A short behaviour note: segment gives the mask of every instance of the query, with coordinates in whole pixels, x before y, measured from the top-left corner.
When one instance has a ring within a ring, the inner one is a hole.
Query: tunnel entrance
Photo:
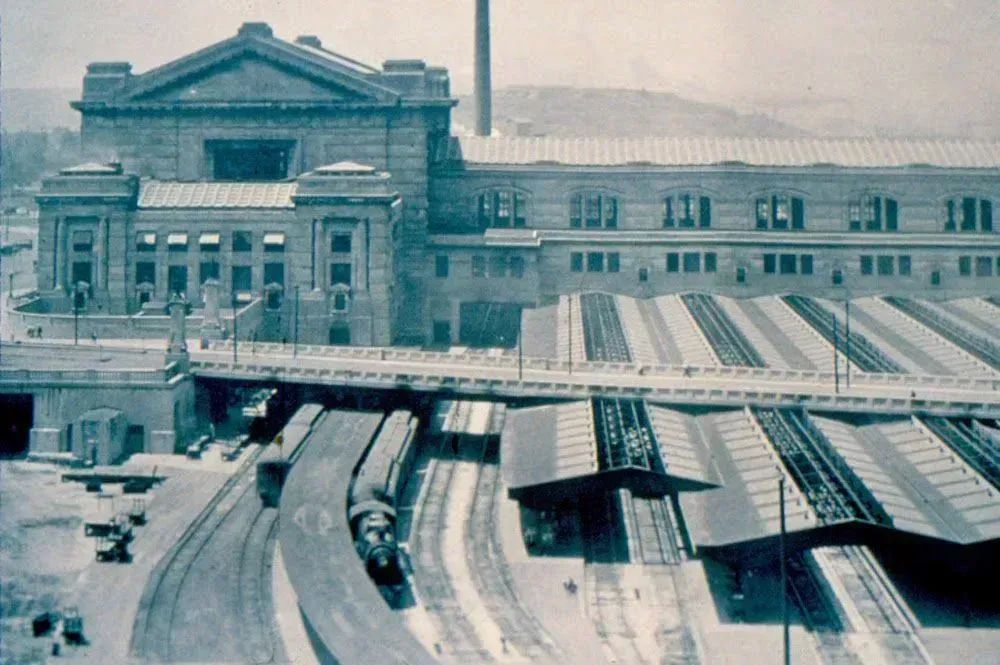
[[[33,396],[29,394],[1,394],[0,399],[0,414],[4,414],[0,420],[0,458],[8,458],[24,456],[28,452],[30,431],[33,423]]]

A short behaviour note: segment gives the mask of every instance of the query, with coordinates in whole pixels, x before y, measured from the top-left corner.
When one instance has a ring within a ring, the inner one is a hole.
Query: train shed
[[[510,496],[527,506],[541,508],[573,500],[581,496],[599,494],[626,487],[638,495],[664,496],[681,491],[695,491],[713,488],[703,469],[702,455],[695,450],[695,441],[683,420],[672,410],[650,405],[641,400],[599,398],[508,411],[501,441],[504,479]]]

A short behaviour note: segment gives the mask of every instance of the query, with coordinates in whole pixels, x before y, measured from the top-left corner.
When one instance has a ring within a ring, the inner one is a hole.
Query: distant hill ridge
[[[735,137],[805,137],[813,134],[798,127],[759,114],[743,114],[724,106],[685,99],[673,93],[638,90],[581,88],[565,86],[514,86],[495,90],[493,94],[494,125],[500,133],[568,137],[600,136],[609,137],[688,136]],[[474,127],[474,100],[471,95],[459,96],[459,105],[452,117],[465,128]]]

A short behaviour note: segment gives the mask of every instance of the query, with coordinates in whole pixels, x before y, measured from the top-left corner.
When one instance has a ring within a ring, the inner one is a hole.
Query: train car
[[[263,505],[269,507],[277,507],[280,499],[281,490],[290,467],[298,455],[300,445],[310,433],[323,412],[323,407],[317,404],[304,404],[291,418],[276,438],[275,442],[279,444],[265,453],[266,458],[257,462],[257,489]]]
[[[396,410],[386,418],[359,466],[350,491],[348,516],[355,538],[355,544],[369,574],[377,584],[396,585],[404,580],[398,557],[398,545],[395,532],[397,500],[409,474],[415,451],[415,442],[418,420],[408,410]]]

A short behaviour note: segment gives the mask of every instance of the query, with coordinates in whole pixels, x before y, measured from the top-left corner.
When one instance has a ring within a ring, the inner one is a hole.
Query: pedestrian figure
[[[506,637],[502,636],[500,637],[503,654],[504,653],[508,653],[507,641]]]
[[[915,394],[915,390],[911,390],[910,395],[910,399],[915,399],[916,395]]]
[[[636,600],[640,600],[640,592],[639,588],[635,588],[634,590],[635,598]]]
[[[683,369],[683,374],[686,378],[691,376],[691,369],[690,367],[685,365]]]

